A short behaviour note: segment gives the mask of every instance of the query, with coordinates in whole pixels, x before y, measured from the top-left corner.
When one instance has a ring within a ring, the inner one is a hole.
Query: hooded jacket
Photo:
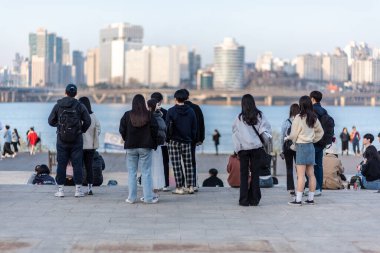
[[[194,141],[195,143],[202,142],[204,141],[205,137],[205,132],[204,117],[201,109],[198,105],[193,103],[190,101],[185,101],[184,104],[190,106],[191,109],[193,109],[197,120],[197,130],[196,137]]]
[[[193,109],[189,105],[183,104],[185,105],[176,105],[169,109],[167,115],[166,120],[166,124],[168,128],[170,123],[173,122],[173,133],[170,139],[171,140],[182,143],[189,143],[196,142],[197,126],[197,121],[195,113]]]
[[[59,115],[64,109],[68,108],[72,108],[77,106],[78,113],[79,113],[82,124],[81,129],[82,133],[85,133],[90,126],[91,124],[91,119],[89,114],[87,110],[77,99],[67,96],[57,101],[57,103],[53,108],[49,116],[48,121],[49,125],[53,127],[59,127],[58,121],[59,119]]]

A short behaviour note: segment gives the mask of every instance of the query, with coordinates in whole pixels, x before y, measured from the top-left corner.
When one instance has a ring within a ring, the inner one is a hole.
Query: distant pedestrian
[[[188,97],[187,93],[183,90],[177,90],[174,95],[176,105],[169,109],[167,114],[166,121],[167,129],[168,127],[169,151],[170,159],[172,163],[176,184],[176,189],[171,193],[176,194],[183,194],[187,193],[192,194],[194,193],[194,163],[192,163],[192,146],[197,138],[197,121],[195,112],[190,106],[184,103]],[[185,175],[182,169],[182,164],[183,164]]]
[[[295,190],[293,174],[294,170],[293,169],[293,163],[296,159],[296,153],[294,143],[291,143],[293,142],[289,140],[287,141],[283,141],[290,135],[292,124],[293,122],[295,117],[300,113],[300,108],[298,104],[292,104],[290,107],[289,115],[288,119],[285,120],[282,126],[282,132],[281,130],[282,135],[281,138],[282,150],[284,157],[286,165],[287,175],[287,190],[291,196],[295,196]]]
[[[232,127],[232,135],[234,146],[234,151],[239,154],[240,162],[240,190],[239,205],[244,206],[256,206],[259,204],[261,197],[261,193],[259,183],[260,166],[262,163],[261,157],[265,156],[265,151],[259,135],[266,134],[271,134],[271,126],[264,116],[264,115],[256,106],[255,101],[252,95],[247,94],[242,97],[241,104],[241,113],[236,118]],[[252,180],[248,183],[249,174],[251,172]]]
[[[344,127],[340,135],[341,143],[342,147],[342,151],[341,154],[343,155],[345,151],[348,156],[349,148],[350,134],[349,134],[347,129],[348,128]]]
[[[28,132],[27,134],[27,138],[29,145],[29,149],[30,155],[34,155],[35,153],[35,147],[37,143],[38,139],[37,133],[34,131],[34,127],[31,127]]]
[[[124,147],[127,151],[128,186],[129,192],[128,198],[125,201],[130,204],[137,202],[137,171],[140,167],[142,176],[143,195],[142,199],[144,203],[149,203],[153,204],[158,203],[158,197],[153,196],[152,175],[151,167],[152,163],[152,150],[158,148],[154,140],[154,136],[157,136],[157,129],[152,123],[155,119],[151,117],[151,115],[146,106],[145,98],[140,94],[134,96],[132,103],[132,109],[124,113],[124,114],[120,121],[119,131],[124,141]]]
[[[93,195],[92,189],[94,176],[93,173],[93,165],[94,155],[97,148],[99,148],[99,136],[101,132],[101,128],[100,123],[96,116],[92,110],[90,101],[88,97],[82,97],[78,99],[86,108],[90,116],[91,122],[90,126],[84,134],[83,132],[83,157],[84,165],[86,172],[86,180],[88,188],[86,193],[89,195]]]
[[[221,136],[218,130],[216,129],[215,129],[212,138],[213,136],[213,140],[215,145],[216,153],[217,156],[218,154],[218,147],[220,143],[219,139],[220,139]]]
[[[354,155],[360,155],[360,150],[359,143],[361,138],[360,134],[357,130],[355,126],[353,126],[350,135],[350,140],[352,144],[353,148]]]
[[[64,191],[63,187],[66,180],[66,170],[69,160],[72,162],[74,175],[74,181],[76,186],[75,197],[84,197],[81,187],[83,180],[83,138],[82,134],[85,133],[91,124],[91,118],[85,106],[78,101],[75,97],[77,94],[77,87],[73,84],[67,84],[65,91],[66,96],[58,101],[50,113],[48,120],[49,125],[53,127],[57,127],[57,159],[58,163],[57,168],[57,178],[58,190],[55,194],[56,197],[64,197]]]
[[[12,135],[11,132],[10,127],[11,126],[7,125],[5,127],[4,136],[3,134],[4,140],[4,144],[3,149],[2,158],[9,157],[10,157],[14,158],[16,154],[11,150]]]
[[[294,142],[296,146],[296,157],[297,179],[297,190],[295,200],[287,203],[290,205],[302,205],[302,197],[305,185],[305,170],[308,177],[309,183],[309,191],[308,198],[304,203],[314,205],[314,197],[316,189],[316,178],[314,172],[314,165],[316,161],[315,154],[315,147],[313,144],[321,140],[324,132],[322,126],[313,110],[313,106],[310,97],[304,96],[299,99],[300,113],[294,119],[292,124],[290,136],[286,137]]]
[[[161,145],[162,156],[163,164],[165,179],[165,185],[163,189],[163,191],[169,191],[169,164],[170,160],[169,157],[168,146],[166,142],[164,145]],[[156,111],[158,110],[162,113],[162,117],[164,121],[166,120],[167,110],[163,108],[162,109],[163,96],[162,94],[158,92],[155,92],[151,94],[151,99],[156,99],[158,102],[156,107]]]
[[[18,151],[18,146],[20,146],[20,137],[16,128],[15,128],[12,133],[12,145],[14,149],[14,152],[17,153]]]
[[[205,137],[205,132],[204,117],[201,109],[198,105],[193,103],[189,100],[190,94],[188,90],[187,89],[183,89],[186,95],[186,100],[184,104],[189,106],[194,111],[196,118],[197,127],[196,128],[196,135],[191,144],[191,152],[193,171],[193,183],[194,191],[197,191],[198,184],[197,181],[197,176],[196,155],[196,147],[201,145],[204,141]]]
[[[209,170],[209,178],[205,179],[203,182],[202,187],[224,187],[223,181],[219,178],[217,177],[218,173],[218,170],[214,168],[213,168]]]

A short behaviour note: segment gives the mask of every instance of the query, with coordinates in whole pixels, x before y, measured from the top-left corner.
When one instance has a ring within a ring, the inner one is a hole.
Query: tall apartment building
[[[126,73],[125,78],[125,84],[150,84],[150,47],[145,46],[140,50],[130,50],[126,52],[126,61],[125,68],[126,66],[125,73]]]
[[[73,75],[73,79],[75,84],[85,84],[84,66],[84,62],[85,60],[81,51],[74,50],[72,54],[72,64],[75,69],[74,70],[75,75]]]
[[[189,51],[188,56],[189,76],[189,85],[193,87],[196,87],[197,79],[197,73],[200,68],[201,70],[201,55],[197,53],[195,49]]]
[[[321,55],[304,54],[306,55],[301,55],[297,57],[297,64],[296,69],[297,73],[301,79],[316,81],[321,81],[322,79],[322,59]]]
[[[345,52],[339,48],[336,48],[334,54],[323,55],[322,66],[323,76],[323,80],[325,81],[340,82],[344,82],[348,81],[348,58]]]
[[[360,84],[365,84],[372,83],[370,84],[380,85],[380,59],[367,58],[369,59],[354,60],[352,66],[352,82]]]
[[[105,82],[120,85],[122,85],[125,79],[125,59],[126,51],[132,49],[139,49],[142,47],[143,37],[143,29],[141,26],[133,25],[126,23],[116,23],[110,25],[107,27],[100,30],[99,43],[99,76],[100,82]]]
[[[256,69],[259,71],[272,71],[273,69],[273,56],[272,52],[265,52],[265,53],[259,56],[256,63]]]
[[[86,61],[85,64],[85,71],[86,81],[87,85],[91,87],[95,86],[95,84],[99,83],[99,50],[100,49],[96,48],[95,49],[91,49],[87,51]]]
[[[31,59],[31,81],[30,86],[33,87],[44,87],[46,84],[48,76],[48,72],[47,61],[45,57],[37,56],[38,55],[33,55]]]
[[[232,38],[224,38],[224,40],[221,44],[214,46],[214,88],[219,89],[239,89],[243,88],[244,82],[244,62],[245,60],[244,47],[240,45]]]

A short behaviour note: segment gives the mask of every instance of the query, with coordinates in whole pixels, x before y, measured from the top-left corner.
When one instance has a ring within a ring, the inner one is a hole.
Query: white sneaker
[[[177,194],[182,195],[186,193],[184,191],[183,188],[177,188],[173,191],[172,192],[173,194]]]
[[[130,204],[134,204],[136,202],[134,201],[133,201],[127,198],[125,201]]]
[[[73,196],[78,197],[84,197],[84,193],[79,189],[75,191],[75,195]]]
[[[163,187],[162,191],[165,192],[166,192],[170,191],[170,188],[168,187]]]
[[[189,193],[187,194],[194,194],[194,190],[193,186],[191,186],[189,187],[187,192]]]
[[[316,190],[314,196],[321,196],[322,194],[321,190]]]
[[[57,192],[55,194],[56,197],[64,197],[64,192],[62,188],[59,188]]]

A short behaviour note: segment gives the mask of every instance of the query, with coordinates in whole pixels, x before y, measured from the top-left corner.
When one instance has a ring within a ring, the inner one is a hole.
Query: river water
[[[17,128],[21,137],[25,139],[26,132],[30,126],[34,126],[36,131],[41,135],[43,145],[52,150],[55,150],[56,136],[56,129],[49,126],[46,120],[55,103],[5,103],[0,105],[0,120],[4,125],[9,124],[12,128]],[[225,153],[232,152],[233,148],[231,134],[232,125],[233,121],[240,111],[240,106],[201,105],[205,117],[206,135],[206,140],[199,150],[209,153],[215,151],[212,139],[212,134],[214,129],[218,129],[221,134],[219,150]],[[349,131],[354,124],[361,134],[372,133],[376,138],[380,128],[380,107],[347,107],[326,107],[330,115],[334,118],[336,126],[335,132],[338,137],[343,127],[347,127]],[[118,133],[119,121],[125,111],[130,109],[130,105],[120,104],[93,104],[93,111],[97,116],[101,124],[102,132],[100,139],[101,150],[103,148],[104,132]],[[288,115],[288,106],[272,106],[270,107],[262,106],[258,108],[263,111],[271,124],[274,132],[274,137],[278,140],[278,136],[280,132],[282,124]],[[374,144],[379,148],[377,137]],[[167,105],[162,107],[167,109],[171,106]]]

